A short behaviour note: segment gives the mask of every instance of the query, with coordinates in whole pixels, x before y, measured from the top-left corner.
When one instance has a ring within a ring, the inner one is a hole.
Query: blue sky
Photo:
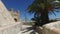
[[[23,21],[24,19],[24,13],[26,9],[33,1],[34,0],[2,0],[4,4],[8,10],[11,8],[15,9],[13,10],[15,11],[20,10],[20,17]],[[60,18],[60,13],[56,13],[56,16],[52,15],[48,16],[51,18],[49,19]],[[27,14],[27,18],[29,19],[33,17],[33,15],[31,15],[26,12]]]
[[[8,10],[11,8],[15,9],[13,10],[15,11],[20,10],[20,17],[23,21],[25,17],[24,18],[24,13],[26,9],[28,6],[29,5],[34,1],[32,0],[2,0],[2,1]],[[33,17],[34,16],[27,13],[27,18],[29,19]],[[27,12],[27,11],[26,10],[26,12]]]

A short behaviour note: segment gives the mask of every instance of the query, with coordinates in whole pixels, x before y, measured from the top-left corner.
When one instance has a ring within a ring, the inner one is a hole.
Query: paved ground
[[[22,26],[22,31],[20,32],[20,34],[37,34],[34,30],[33,31],[31,26],[25,25]],[[22,32],[22,33],[21,33]]]

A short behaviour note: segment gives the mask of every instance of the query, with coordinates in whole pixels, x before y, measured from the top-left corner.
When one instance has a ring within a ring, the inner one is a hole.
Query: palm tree
[[[41,25],[40,22],[41,22],[40,17],[35,17],[30,20],[35,21],[34,24],[36,26],[40,26]]]
[[[49,14],[54,13],[53,9],[57,6],[60,6],[60,2],[57,2],[57,1],[55,2],[55,0],[34,0],[33,3],[31,5],[29,5],[27,9],[29,13],[33,14],[34,13],[34,17],[37,17],[38,16],[39,17],[40,16],[41,17],[41,26],[44,25],[44,24],[49,23]],[[55,2],[56,4],[53,4]],[[60,1],[60,0],[59,0]],[[53,4],[53,5],[52,4]]]

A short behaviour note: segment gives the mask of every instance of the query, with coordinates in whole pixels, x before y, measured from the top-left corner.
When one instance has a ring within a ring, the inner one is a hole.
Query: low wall
[[[21,31],[21,25],[18,21],[18,23],[15,23],[4,27],[0,27],[0,34],[19,34],[17,33]]]
[[[43,26],[43,31],[42,29],[43,34],[60,34],[60,21],[55,22],[51,23],[50,23]]]

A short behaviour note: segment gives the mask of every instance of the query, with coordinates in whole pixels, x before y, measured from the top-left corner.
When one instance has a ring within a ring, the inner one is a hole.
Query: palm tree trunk
[[[42,10],[41,15],[41,23],[42,21],[41,26],[45,24],[49,23],[49,19],[47,7],[48,5],[48,1],[46,0],[44,0],[45,6],[44,10]]]
[[[48,11],[46,10],[44,11],[42,11],[41,16],[41,25],[40,26],[44,25],[45,24],[49,23]]]

